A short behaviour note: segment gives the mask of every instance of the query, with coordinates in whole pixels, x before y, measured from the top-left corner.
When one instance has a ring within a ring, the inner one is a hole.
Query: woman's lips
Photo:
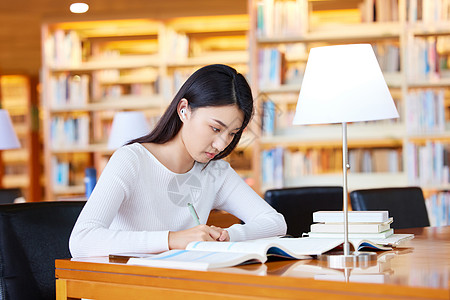
[[[206,156],[211,159],[213,159],[216,155],[217,154],[206,152]]]

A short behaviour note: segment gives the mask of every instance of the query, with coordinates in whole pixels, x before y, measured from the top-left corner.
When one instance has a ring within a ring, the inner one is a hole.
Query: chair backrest
[[[284,216],[287,224],[287,233],[293,236],[297,237],[302,235],[302,233],[310,231],[310,227],[313,222],[312,217],[313,212],[321,210],[343,210],[343,191],[342,187],[334,186],[325,186],[321,187],[305,187],[278,189],[274,189],[266,191],[264,197],[267,202],[275,209]]]
[[[392,188],[387,188],[358,190],[352,191],[350,194],[352,209],[361,211],[370,210],[388,210],[391,217],[393,217],[393,223],[391,224],[391,228],[398,229],[404,228],[425,227],[430,225],[422,189],[418,187],[394,187]]]
[[[54,260],[61,258],[71,258],[68,246],[69,236],[85,202],[86,201],[57,201],[53,202],[37,202],[0,205],[0,300],[15,299],[55,299],[55,275]]]
[[[7,204],[14,203],[14,200],[22,196],[22,193],[20,189],[18,188],[4,188],[0,189],[0,204]]]

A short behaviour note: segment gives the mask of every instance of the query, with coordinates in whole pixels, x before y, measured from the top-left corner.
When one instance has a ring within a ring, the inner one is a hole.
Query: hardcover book
[[[392,216],[388,221],[384,222],[376,223],[366,223],[362,222],[356,223],[348,223],[348,233],[377,233],[385,231],[390,229],[390,225],[393,221]],[[330,233],[344,233],[344,223],[326,223],[316,223],[311,225],[311,232]]]
[[[354,223],[358,222],[375,223],[384,222],[388,221],[389,217],[388,215],[388,211],[348,211],[348,222]],[[313,213],[313,222],[326,222],[324,223],[333,222],[344,222],[344,218],[343,211],[318,211]]]

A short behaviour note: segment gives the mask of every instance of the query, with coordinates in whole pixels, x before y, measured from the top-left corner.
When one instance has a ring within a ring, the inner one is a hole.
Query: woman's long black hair
[[[149,134],[131,141],[126,144],[139,143],[152,143],[163,144],[173,139],[180,130],[182,123],[177,112],[177,107],[180,100],[184,98],[188,101],[191,111],[201,107],[236,105],[243,112],[244,116],[242,127],[235,135],[232,141],[224,150],[214,157],[214,160],[221,159],[229,155],[239,142],[243,131],[251,119],[253,112],[253,101],[250,87],[243,75],[237,72],[234,68],[220,64],[215,64],[202,67],[191,75],[182,86],[155,127]]]

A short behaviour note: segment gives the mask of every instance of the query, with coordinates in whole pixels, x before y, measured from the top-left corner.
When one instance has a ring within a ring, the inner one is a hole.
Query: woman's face
[[[235,134],[239,131],[242,126],[244,118],[243,112],[239,109],[237,105],[229,105],[227,106],[219,106],[198,108],[192,111],[187,111],[186,118],[183,119],[184,123],[182,130],[182,136],[183,142],[189,154],[194,160],[202,163],[206,163],[223,150],[230,144],[233,139]]]

